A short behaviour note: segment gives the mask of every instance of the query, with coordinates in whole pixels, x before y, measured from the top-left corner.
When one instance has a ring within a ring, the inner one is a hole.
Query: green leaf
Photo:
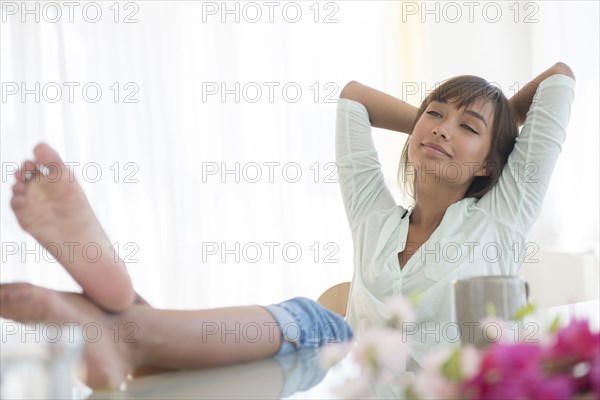
[[[413,291],[407,296],[408,301],[409,301],[413,306],[416,305],[422,295],[424,291],[423,289],[417,289]]]
[[[494,304],[490,302],[489,302],[485,304],[486,315],[489,317],[494,317],[496,316],[496,312]]]
[[[459,382],[461,379],[461,375],[460,359],[461,353],[460,348],[456,348],[447,361],[442,365],[442,372],[445,377],[450,381]]]
[[[551,333],[555,333],[560,327],[561,325],[560,320],[560,316],[556,316],[552,322],[549,328],[549,332]]]
[[[521,320],[527,315],[536,311],[536,308],[533,304],[529,303],[527,305],[517,310],[513,318],[515,320]]]
[[[379,366],[377,356],[377,349],[376,345],[370,345],[365,349],[366,355],[366,359],[369,366],[375,370],[379,370]]]
[[[406,389],[405,394],[405,400],[420,400],[416,393],[414,391],[412,387],[410,387]]]

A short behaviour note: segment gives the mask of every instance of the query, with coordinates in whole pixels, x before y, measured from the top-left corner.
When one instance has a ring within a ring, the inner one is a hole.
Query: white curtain
[[[266,304],[299,295],[315,298],[329,286],[352,278],[352,245],[333,168],[334,154],[335,99],[346,82],[354,79],[418,104],[425,88],[456,74],[473,73],[497,82],[507,93],[559,59],[570,64],[578,77],[577,93],[565,151],[557,167],[545,209],[532,238],[544,248],[563,246],[566,251],[598,251],[598,4],[588,2],[536,2],[538,23],[524,23],[524,14],[532,14],[525,4],[498,3],[504,13],[496,23],[491,9],[476,8],[470,23],[464,3],[458,3],[463,17],[458,21],[451,8],[425,9],[421,2],[344,1],[340,2],[281,2],[272,9],[261,2],[171,2],[80,3],[71,16],[63,3],[28,3],[29,14],[21,2],[3,2],[1,33],[1,151],[3,170],[1,191],[2,282],[23,280],[59,289],[77,290],[76,284],[19,227],[9,207],[12,168],[28,156],[36,142],[45,141],[57,148],[82,184],[97,215],[124,259],[139,293],[158,307],[199,308],[252,303]],[[375,139],[390,187],[397,195],[396,170],[404,135],[375,131]],[[55,5],[59,5],[62,15],[58,22]]]

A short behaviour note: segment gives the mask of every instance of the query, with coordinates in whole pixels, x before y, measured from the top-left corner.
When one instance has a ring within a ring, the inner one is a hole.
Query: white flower
[[[401,328],[403,323],[411,323],[416,321],[416,314],[413,306],[407,299],[402,296],[393,296],[387,299],[385,304],[387,309],[390,313],[388,321],[389,326],[396,328]]]
[[[546,347],[553,345],[557,341],[557,336],[547,330],[541,329],[540,326],[541,324],[533,322],[529,322],[525,324],[525,328],[520,331],[520,337],[522,337],[523,343],[530,344],[536,344],[541,346]]]
[[[457,397],[458,391],[457,385],[449,381],[443,376],[439,370],[431,370],[427,371],[423,370],[417,374],[413,388],[414,392],[418,398],[425,399],[453,399]]]
[[[470,345],[466,345],[461,349],[460,356],[460,362],[461,378],[464,380],[468,380],[475,376],[479,370],[480,365],[481,361],[481,356],[478,350],[474,346]]]
[[[372,328],[361,336],[356,347],[354,355],[356,361],[364,368],[378,374],[383,370],[387,370],[393,374],[402,373],[405,369],[408,347],[409,347],[401,331],[388,328]]]
[[[531,319],[527,321],[518,321],[518,334],[519,342],[527,344],[534,344],[544,346],[551,346],[556,341],[556,335],[552,333],[549,329],[545,329],[543,325],[547,325],[538,320]]]
[[[492,316],[482,318],[479,322],[482,331],[484,343],[486,344],[497,343],[514,344],[520,341],[519,328],[517,321],[508,321],[498,317]]]
[[[336,394],[342,398],[349,399],[365,399],[374,397],[371,380],[369,376],[364,374],[359,375],[356,379],[348,380],[344,384],[340,386],[335,389]]]
[[[344,343],[333,343],[325,346],[320,350],[319,354],[320,360],[320,364],[325,368],[329,368],[340,362],[343,358],[344,359],[351,350],[354,345],[354,342],[346,342]]]
[[[458,392],[458,388],[456,384],[447,380],[442,373],[442,366],[451,356],[454,350],[450,347],[442,347],[437,350],[430,352],[426,357],[423,363],[423,368],[417,372],[412,389],[418,397],[424,399],[444,399],[455,398]]]

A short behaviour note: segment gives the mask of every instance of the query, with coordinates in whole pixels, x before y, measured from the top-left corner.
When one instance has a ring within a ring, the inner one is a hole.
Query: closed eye
[[[461,125],[463,127],[467,130],[475,134],[479,135],[479,133],[474,129],[470,126],[465,124]]]

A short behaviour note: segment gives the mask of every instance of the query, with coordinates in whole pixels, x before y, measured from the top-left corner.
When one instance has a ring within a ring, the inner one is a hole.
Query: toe
[[[11,208],[14,210],[18,210],[22,208],[25,203],[25,199],[24,196],[20,195],[16,195],[12,197],[11,202]]]
[[[15,176],[17,180],[17,182],[21,182],[26,183],[28,179],[30,179],[31,175],[37,172],[37,170],[34,162],[30,160],[26,160],[18,171],[15,172]]]
[[[11,299],[15,301],[28,301],[34,298],[36,293],[40,289],[29,283],[21,283],[16,285],[14,289],[11,293]]]
[[[20,196],[15,196],[17,197],[13,197],[10,202],[10,205],[13,210],[20,210],[23,205],[24,203],[25,205],[25,200],[24,198]]]
[[[31,293],[35,288],[35,286],[31,284],[23,282],[17,282],[15,283],[3,284],[1,290],[2,294],[7,301],[13,301],[20,300],[27,297],[31,297]]]
[[[49,313],[52,306],[52,292],[44,288],[38,287],[28,283],[12,283],[3,285],[0,291],[0,298],[2,301],[0,305],[0,316],[17,321],[24,322],[42,322],[48,320]]]
[[[18,284],[14,283],[4,284],[0,285],[0,317],[10,319],[14,319],[14,313],[13,294]]]
[[[62,160],[58,152],[45,143],[39,143],[34,149],[35,160],[44,165],[56,163],[62,164]]]
[[[8,298],[8,294],[10,289],[10,284],[0,284],[0,302],[2,302]]]
[[[34,154],[36,159],[36,167],[45,177],[46,175],[48,181],[53,182],[57,182],[63,174],[63,169],[66,168],[59,154],[51,147],[44,143],[39,143],[34,150]]]
[[[13,192],[16,196],[18,194],[22,194],[25,192],[26,186],[23,182],[17,181],[12,187]]]

